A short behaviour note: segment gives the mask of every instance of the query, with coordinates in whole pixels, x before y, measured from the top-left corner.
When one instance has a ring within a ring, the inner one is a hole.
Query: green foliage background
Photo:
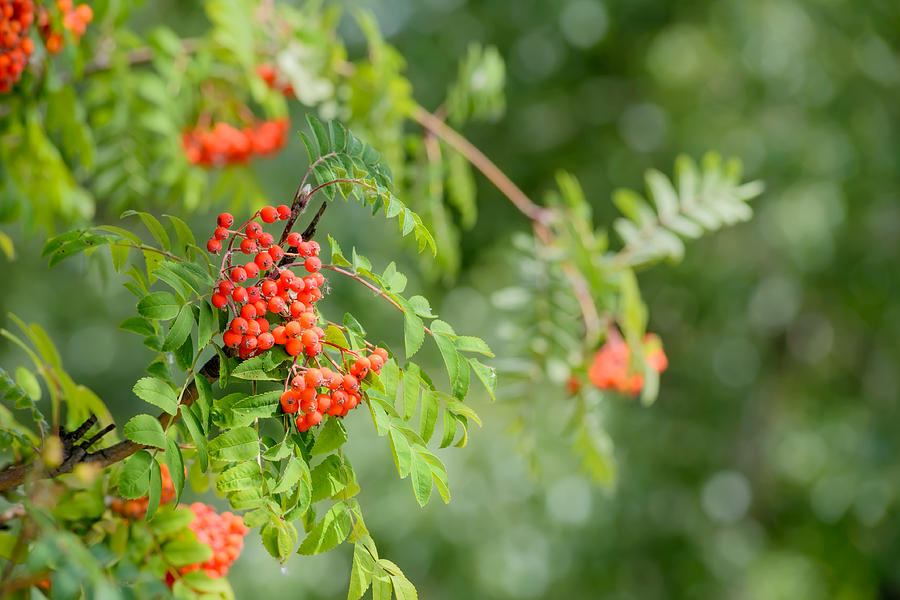
[[[611,494],[590,486],[566,453],[540,448],[555,461],[536,480],[500,425],[505,421],[504,404],[478,406],[486,428],[471,432],[469,451],[446,457],[455,500],[419,511],[406,486],[397,482],[390,456],[359,417],[348,449],[370,504],[368,523],[382,550],[401,566],[425,598],[873,598],[900,595],[896,403],[900,393],[900,305],[896,301],[900,239],[898,104],[900,7],[893,2],[842,3],[825,0],[736,0],[685,2],[572,0],[556,2],[483,0],[387,0],[369,3],[391,43],[406,57],[417,100],[434,109],[472,40],[496,45],[507,64],[506,114],[499,120],[465,127],[465,133],[534,198],[550,187],[560,166],[577,174],[602,224],[614,218],[610,192],[618,186],[640,187],[643,169],[670,165],[679,151],[698,155],[709,147],[744,159],[747,176],[768,182],[754,221],[692,244],[678,269],[662,266],[640,275],[654,330],[663,337],[671,367],[662,377],[660,399],[651,409],[623,401],[610,404],[603,416],[617,445],[619,485]],[[49,273],[37,258],[42,240],[5,227],[15,240],[19,259],[2,265],[0,309],[43,324],[60,344],[69,372],[109,402],[119,423],[135,412],[137,401],[128,392],[147,357],[132,335],[109,328],[132,313],[130,297],[98,262],[70,261]],[[417,281],[445,319],[497,339],[492,299],[498,281],[509,282],[511,266],[498,254],[526,224],[495,190],[478,177],[480,221],[462,237],[461,273],[454,282]],[[347,548],[289,564],[284,575],[253,537],[230,575],[238,597],[289,593],[310,598],[343,597],[350,558]],[[380,262],[396,260],[412,275],[416,260],[387,224],[371,222],[351,206],[336,203],[319,228]],[[295,137],[280,158],[256,164],[271,198],[289,200],[304,151]],[[189,4],[157,1],[133,18],[155,18],[187,36],[203,22]],[[389,311],[346,284],[336,288],[350,311]],[[566,398],[556,389],[534,389],[533,401],[552,413]],[[354,52],[362,52],[361,35],[349,20],[341,27]],[[220,207],[209,205],[193,221],[202,232]],[[15,367],[14,349],[0,344],[0,363]],[[117,216],[100,214],[96,221],[113,223]],[[382,337],[398,331],[385,322]]]

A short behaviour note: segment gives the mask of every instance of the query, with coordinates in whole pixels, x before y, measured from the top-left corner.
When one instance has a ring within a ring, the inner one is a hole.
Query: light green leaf
[[[165,454],[166,463],[175,489],[176,495],[174,502],[177,505],[180,501],[185,482],[185,469],[184,460],[180,448],[173,438],[167,438],[167,442]]]
[[[431,439],[435,426],[438,414],[439,401],[433,391],[422,395],[421,401],[420,420],[420,436],[427,442]]]
[[[248,489],[257,489],[263,487],[263,477],[259,465],[256,461],[241,462],[229,468],[218,475],[215,481],[215,489],[220,493],[225,493]]]
[[[172,323],[163,343],[162,347],[163,351],[171,351],[181,346],[190,334],[193,324],[193,311],[189,305],[185,305],[180,310],[176,318]]]
[[[310,471],[305,461],[299,457],[291,457],[286,466],[276,485],[272,490],[272,493],[282,493],[291,489],[304,481],[307,488],[310,486]],[[307,499],[309,494],[307,491]]]
[[[471,336],[459,336],[454,340],[454,344],[459,351],[473,352],[482,354],[490,357],[494,357],[494,354],[484,340]]]
[[[320,463],[311,469],[311,479],[312,487],[311,502],[317,502],[323,499],[333,496],[345,488],[348,483],[347,474],[339,457],[335,455],[329,455]]]
[[[125,437],[134,442],[140,444],[165,449],[167,445],[167,438],[159,421],[155,418],[147,414],[139,414],[129,420],[124,426],[123,431]]]
[[[125,460],[123,470],[119,477],[118,486],[118,492],[122,497],[130,499],[135,499],[147,494],[149,487],[149,481],[152,458],[149,452],[145,450],[141,450]]]
[[[169,414],[174,416],[178,410],[178,399],[174,390],[165,382],[159,379],[152,377],[146,377],[137,381],[133,388],[135,395],[147,402],[160,408]]]
[[[310,451],[311,455],[327,454],[335,450],[344,444],[348,440],[347,433],[341,420],[330,416],[326,421],[313,446]]]
[[[179,311],[181,305],[171,293],[162,291],[149,294],[140,300],[137,305],[137,309],[140,314],[145,317],[156,320],[168,320],[176,317]]]
[[[198,335],[197,346],[198,350],[202,349],[210,342],[218,327],[218,321],[214,308],[206,301],[199,302],[199,312]]]
[[[347,600],[358,600],[364,595],[371,583],[374,564],[374,560],[371,555],[361,543],[354,544],[354,551],[350,577],[350,583]]]
[[[391,427],[390,434],[390,439],[393,455],[398,472],[401,478],[405,478],[409,474],[411,467],[411,450],[408,441],[395,429]]]
[[[492,401],[495,400],[495,393],[497,386],[497,378],[495,369],[487,366],[481,363],[475,358],[470,358],[468,360],[471,367],[488,392],[489,395]]]
[[[177,567],[200,564],[204,563],[212,557],[213,553],[212,548],[208,545],[195,540],[174,540],[162,545],[163,557],[170,564]]]
[[[309,555],[320,554],[333,548],[345,540],[351,529],[351,519],[346,502],[338,502],[331,507],[313,528],[301,544],[298,550],[298,554]]]
[[[256,459],[259,449],[259,441],[255,430],[250,427],[240,427],[228,431],[211,440],[208,447],[210,456],[217,460],[228,461],[239,461]]]
[[[162,487],[161,470],[159,464],[156,460],[152,460],[150,466],[150,475],[148,495],[148,505],[146,510],[145,519],[148,521],[152,519],[156,512],[160,504]]]
[[[427,503],[430,497],[432,489],[432,473],[431,468],[426,460],[422,457],[418,448],[413,448],[411,455],[411,478],[413,490],[417,501],[423,508]]]

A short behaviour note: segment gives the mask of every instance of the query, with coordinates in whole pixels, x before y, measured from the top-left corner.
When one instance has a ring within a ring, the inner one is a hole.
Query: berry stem
[[[321,268],[331,270],[342,274],[350,278],[355,280],[368,288],[387,300],[403,313],[405,314],[405,310],[392,298],[381,290],[361,277],[353,273],[336,266],[328,264],[323,264]],[[434,335],[430,329],[424,326],[424,331],[433,336]]]
[[[135,249],[142,251],[152,252],[160,254],[176,262],[185,262],[185,260],[170,253],[159,249],[147,246],[118,242],[114,242],[109,245]]]

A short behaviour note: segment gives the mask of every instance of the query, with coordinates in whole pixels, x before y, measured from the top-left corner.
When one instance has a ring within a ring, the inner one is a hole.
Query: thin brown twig
[[[307,241],[313,238],[315,235],[318,223],[320,219],[323,215],[328,205],[328,201],[324,199],[315,215],[307,227],[301,235],[302,239]]]
[[[552,211],[536,204],[501,170],[483,153],[469,141],[436,116],[420,106],[416,106],[411,113],[411,117],[422,126],[436,135],[446,143],[460,153],[487,178],[490,182],[510,200],[516,208],[532,221],[545,225],[549,220]]]

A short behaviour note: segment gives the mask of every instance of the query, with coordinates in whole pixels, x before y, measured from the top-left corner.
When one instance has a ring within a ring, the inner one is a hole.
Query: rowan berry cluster
[[[195,516],[189,527],[195,534],[199,541],[211,547],[213,551],[212,557],[202,564],[190,565],[179,569],[180,575],[193,571],[204,570],[209,577],[216,578],[226,575],[231,565],[239,556],[243,546],[243,539],[248,530],[241,517],[230,512],[216,513],[214,507],[197,502],[188,506]]]
[[[27,36],[34,19],[34,5],[32,0],[0,0],[0,93],[10,92],[14,84],[18,82],[27,64],[28,58],[34,51],[34,41]]]
[[[290,125],[288,119],[278,119],[258,122],[240,129],[224,122],[217,123],[211,127],[196,127],[182,134],[182,145],[187,158],[191,163],[207,167],[218,167],[236,163],[244,163],[254,156],[271,155],[283,148],[287,140],[287,133]]]
[[[611,330],[607,342],[598,350],[588,371],[589,378],[593,384],[602,389],[607,389],[629,394],[637,394],[643,388],[644,378],[642,374],[632,372],[630,368],[631,349],[616,330]],[[664,371],[668,364],[659,337],[654,334],[647,334],[643,342],[645,359],[651,368],[660,373]]]
[[[295,98],[295,93],[292,84],[278,71],[274,65],[266,63],[262,64],[257,67],[257,73],[266,83],[270,88],[278,91],[288,98]]]
[[[235,229],[233,216],[227,213],[219,215],[213,236],[206,245],[211,253],[220,253],[227,241],[228,247],[223,256],[220,279],[211,300],[214,307],[230,311],[233,317],[223,335],[223,344],[237,350],[242,359],[252,358],[279,344],[294,359],[284,384],[281,404],[284,414],[296,414],[295,423],[301,433],[321,423],[325,416],[343,417],[361,402],[361,383],[371,369],[377,374],[388,357],[386,349],[374,347],[365,355],[327,340],[322,325],[340,327],[321,319],[315,304],[323,297],[326,280],[321,271],[322,263],[318,256],[320,249],[318,242],[303,240],[299,233],[293,232],[287,236],[283,247],[275,243],[271,234],[264,232],[257,218],[266,224],[291,217],[289,206],[262,208],[245,224]],[[340,362],[335,361],[325,350],[326,345],[340,353]],[[232,259],[240,253],[251,259],[241,266]],[[302,267],[307,274],[301,277],[290,268]]]
[[[149,504],[149,499],[146,495],[140,498],[127,500],[119,498],[115,498],[110,501],[110,508],[113,512],[131,520],[138,520],[144,518]],[[160,503],[164,504],[173,500],[176,494],[174,484],[171,478],[167,465],[160,465],[162,486],[161,491]]]
[[[90,6],[86,4],[74,5],[72,0],[57,0],[57,6],[62,16],[63,27],[71,32],[76,41],[84,35],[88,24],[93,20],[93,12]],[[50,16],[47,10],[41,7],[38,13],[38,25],[42,38],[49,53],[56,54],[61,51],[64,43],[62,32],[53,30]]]

